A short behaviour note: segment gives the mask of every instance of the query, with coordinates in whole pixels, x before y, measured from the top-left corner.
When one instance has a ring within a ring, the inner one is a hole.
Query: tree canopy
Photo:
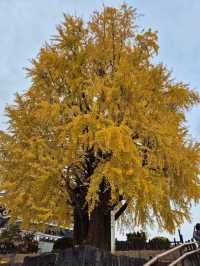
[[[136,25],[136,10],[124,3],[120,8],[104,7],[103,10],[94,12],[90,20],[86,22],[80,17],[65,15],[63,24],[57,27],[57,35],[42,47],[36,59],[32,59],[32,65],[27,71],[31,81],[30,87],[22,94],[16,94],[15,103],[5,108],[8,119],[8,130],[0,133],[0,165],[1,187],[8,192],[2,199],[11,211],[13,219],[20,216],[27,224],[34,221],[45,222],[53,222],[64,225],[73,224],[72,216],[74,191],[78,188],[86,190],[86,202],[91,212],[98,203],[100,185],[103,179],[110,192],[109,206],[121,206],[120,198],[127,202],[126,217],[127,221],[143,226],[157,222],[160,227],[172,232],[185,218],[189,220],[189,212],[192,201],[198,202],[200,197],[199,162],[199,145],[190,139],[185,117],[185,112],[200,100],[199,95],[186,84],[174,80],[164,64],[156,64],[153,60],[159,50],[157,33],[151,30],[140,30]]]

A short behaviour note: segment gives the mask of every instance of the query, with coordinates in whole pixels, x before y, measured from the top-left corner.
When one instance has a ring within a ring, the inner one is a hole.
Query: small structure
[[[39,243],[39,253],[51,252],[53,248],[54,242],[58,239],[64,237],[74,238],[73,237],[73,231],[69,229],[61,228],[60,227],[58,231],[58,229],[54,230],[50,229],[47,229],[45,233],[40,232],[36,232],[35,235],[35,241],[36,239]]]

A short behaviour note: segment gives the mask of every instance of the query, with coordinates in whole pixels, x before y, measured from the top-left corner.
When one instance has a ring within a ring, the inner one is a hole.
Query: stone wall
[[[57,255],[53,253],[45,253],[38,256],[30,257],[25,257],[24,261],[23,266],[55,266],[55,262],[56,262]]]
[[[61,252],[57,255],[52,253],[44,254],[39,256],[31,257],[26,257],[24,261],[23,266],[81,266],[118,266],[141,266],[147,261],[143,259],[131,258],[124,256],[115,256],[108,252],[100,250],[96,248],[88,246],[82,246],[84,247],[79,247],[67,249]]]

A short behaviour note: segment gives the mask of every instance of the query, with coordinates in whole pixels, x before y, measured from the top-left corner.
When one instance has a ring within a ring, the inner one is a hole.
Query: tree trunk
[[[99,200],[96,205],[89,218],[88,211],[88,206],[85,200],[85,192],[81,191],[76,191],[75,199],[74,214],[74,244],[77,245],[86,243],[89,245],[97,247],[106,250],[111,250],[111,209],[109,205],[110,197],[110,189],[104,180],[100,183],[99,196]]]
[[[109,205],[110,199],[110,188],[108,183],[106,183],[105,178],[100,185],[99,190],[99,199],[94,210],[92,212],[90,217],[89,228],[88,234],[87,243],[91,245],[102,249],[109,250],[111,249],[111,209]]]
[[[74,229],[73,233],[74,245],[78,245],[82,244],[86,240],[88,235],[89,219],[88,212],[87,210],[83,210],[79,208],[74,208]]]
[[[105,214],[105,210],[101,207],[103,206],[98,206],[93,210],[90,218],[89,229],[88,233],[87,244],[106,250],[110,251],[111,247],[111,212],[109,211],[108,210]]]
[[[73,235],[74,245],[79,245],[83,243],[87,238],[88,234],[89,222],[88,205],[86,201],[86,193],[87,193],[86,189],[78,187],[74,192],[73,200],[74,204],[74,228]]]

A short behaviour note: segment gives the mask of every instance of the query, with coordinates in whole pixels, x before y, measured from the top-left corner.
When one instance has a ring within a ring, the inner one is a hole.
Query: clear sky
[[[6,128],[6,118],[3,110],[7,104],[12,104],[15,92],[21,92],[29,86],[29,81],[26,77],[25,72],[23,68],[29,66],[29,60],[37,55],[40,48],[55,32],[55,26],[62,22],[62,13],[68,13],[77,14],[87,19],[93,10],[101,8],[103,4],[117,7],[123,2],[119,0],[21,0],[0,0],[0,105],[0,129]],[[153,0],[128,0],[126,2],[138,9],[138,13],[142,14],[137,21],[138,26],[142,28],[151,28],[159,32],[159,36],[160,52],[157,60],[167,65],[169,69],[173,71],[173,76],[176,80],[183,81],[200,92],[200,33],[199,25],[200,23],[200,0],[175,0],[171,1]],[[191,136],[195,139],[200,140],[200,107],[196,107],[187,114],[188,123]],[[193,224],[200,220],[200,207],[192,207],[192,214],[193,220],[192,224],[186,223],[180,228],[185,238],[191,238]],[[155,230],[153,234],[159,234]]]

